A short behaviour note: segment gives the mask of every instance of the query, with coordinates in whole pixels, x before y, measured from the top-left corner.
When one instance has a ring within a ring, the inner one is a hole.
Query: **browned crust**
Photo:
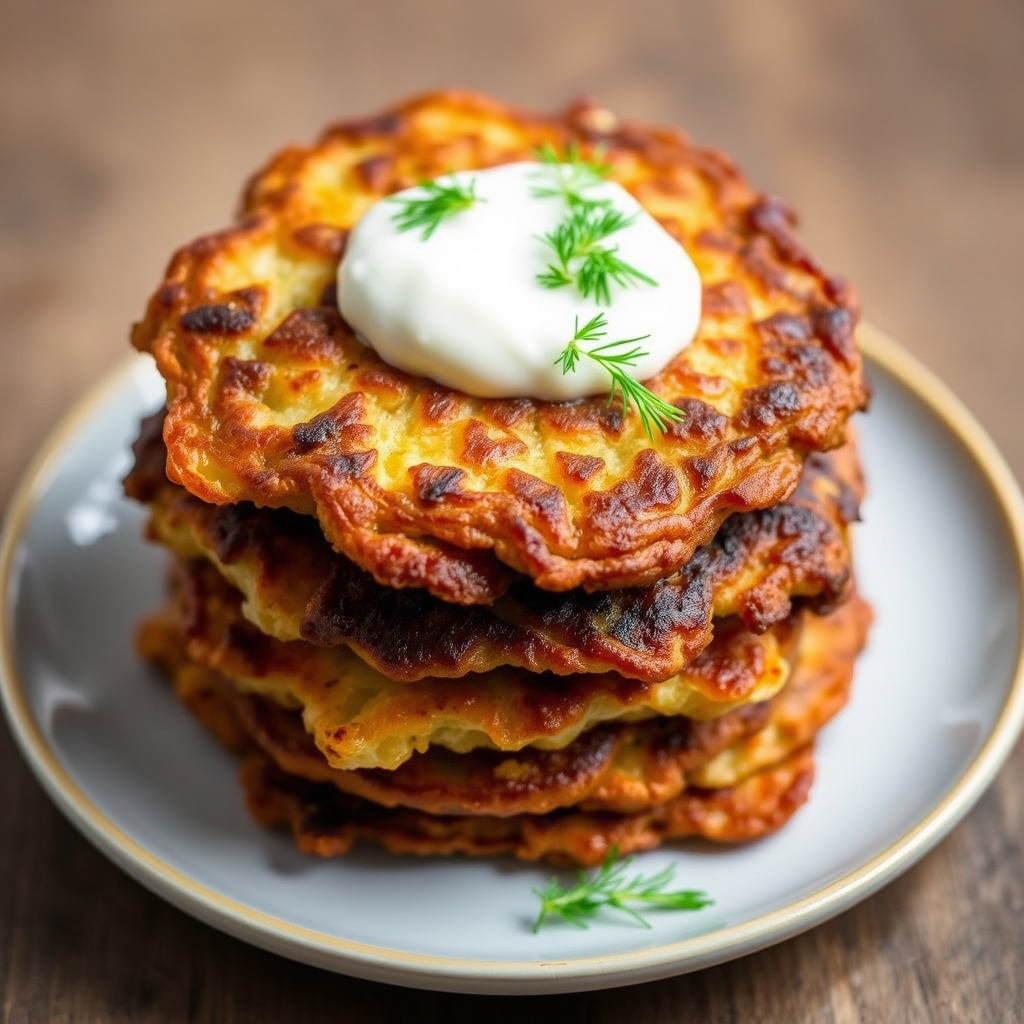
[[[807,798],[814,772],[810,746],[730,787],[718,790],[689,788],[655,806],[626,813],[569,807],[544,814],[480,815],[438,815],[404,807],[390,808],[342,791],[334,782],[314,782],[281,770],[266,753],[254,747],[233,700],[225,700],[224,683],[199,667],[183,665],[177,640],[155,619],[150,619],[144,630],[151,655],[162,649],[168,662],[177,664],[175,687],[179,697],[225,746],[244,755],[241,776],[247,804],[256,821],[268,827],[289,829],[301,851],[325,857],[346,854],[357,840],[372,841],[395,853],[423,855],[461,853],[477,856],[511,853],[524,860],[546,859],[557,864],[598,865],[613,847],[623,854],[651,848],[666,840],[698,835],[721,843],[752,840],[780,828]]]
[[[609,673],[557,677],[508,668],[459,679],[426,678],[411,684],[397,684],[376,672],[344,648],[315,648],[301,642],[284,643],[265,636],[242,618],[237,596],[208,564],[178,562],[174,568],[174,610],[158,615],[159,622],[174,621],[178,630],[178,644],[190,660],[225,675],[243,687],[274,695],[283,690],[290,706],[303,706],[306,724],[322,753],[334,767],[345,769],[378,765],[394,768],[438,733],[455,731],[471,745],[510,751],[534,744],[562,747],[586,728],[604,720],[653,716],[661,698],[681,704],[711,718],[780,689],[789,673],[786,656],[795,644],[799,623],[788,619],[760,637],[745,631],[735,619],[722,623],[712,644],[679,675],[663,685],[633,680]],[[150,627],[143,627],[139,648],[144,657],[167,661],[166,646],[152,646]]]
[[[346,854],[357,840],[370,841],[396,854],[490,856],[507,853],[528,861],[543,859],[556,864],[599,865],[614,848],[622,855],[654,848],[665,841],[697,836],[727,844],[758,839],[781,828],[806,800],[813,780],[814,763],[810,745],[770,768],[766,768],[733,787],[721,790],[688,790],[656,807],[630,814],[565,809],[545,815],[521,815],[504,818],[430,815],[402,808],[385,808],[342,792],[330,784],[310,782],[281,772],[264,753],[251,753],[243,760],[241,779],[250,812],[261,825],[290,830],[300,851],[326,858]]]
[[[491,606],[454,606],[418,589],[389,589],[329,547],[312,517],[242,505],[210,506],[165,479],[165,455],[158,414],[147,422],[135,447],[136,463],[126,482],[128,493],[151,506],[150,532],[185,557],[205,553],[260,611],[256,624],[284,639],[302,638],[319,645],[345,644],[389,678],[411,681],[426,676],[453,677],[507,665],[562,674],[610,671],[655,682],[681,671],[711,640],[714,617],[738,615],[747,628],[760,633],[790,616],[795,601],[823,610],[845,599],[851,578],[846,528],[857,516],[862,483],[852,447],[807,458],[799,489],[781,506],[734,515],[677,575],[656,584],[606,593],[547,593],[520,579]]]
[[[848,288],[822,272],[794,238],[794,217],[779,201],[754,194],[727,157],[694,147],[676,131],[620,122],[606,111],[582,103],[553,118],[523,113],[472,93],[438,93],[410,101],[371,121],[334,125],[313,147],[284,150],[250,182],[238,225],[179,249],[132,337],[136,347],[152,352],[168,384],[168,473],[202,499],[214,503],[244,500],[318,515],[331,545],[389,586],[421,585],[449,601],[491,601],[504,584],[494,557],[549,590],[606,589],[645,584],[681,568],[730,513],[775,505],[794,490],[805,453],[841,444],[846,418],[867,400],[854,337],[856,310]],[[390,368],[356,340],[331,303],[330,286],[348,230],[369,201],[449,169],[478,168],[529,157],[545,141],[563,147],[572,140],[587,150],[600,143],[617,179],[687,246],[701,273],[706,297],[697,341],[648,384],[687,412],[685,421],[649,442],[636,422],[598,398],[567,403],[478,400]],[[267,277],[253,268],[268,260],[278,269]],[[614,450],[616,470],[602,457]]]
[[[433,814],[509,815],[546,813],[560,807],[578,805],[580,809],[635,813],[674,798],[692,783],[691,775],[723,751],[740,761],[739,767],[750,773],[805,746],[847,701],[856,657],[864,643],[869,615],[865,603],[856,598],[824,620],[811,616],[799,645],[796,673],[771,702],[744,706],[708,722],[679,718],[604,726],[589,731],[561,751],[528,749],[515,756],[484,750],[458,755],[437,748],[415,756],[393,771],[374,770],[338,771],[329,767],[304,729],[299,715],[262,698],[238,693],[223,676],[191,687],[190,692],[204,692],[219,686],[228,711],[283,772],[317,782],[329,782],[344,791],[384,806],[403,806]],[[204,709],[191,704],[194,712],[207,725]],[[175,672],[175,679],[186,669],[197,670],[186,662]],[[221,716],[205,712],[216,724]],[[763,752],[755,746],[760,741],[768,748]]]
[[[771,714],[770,702],[744,706],[713,720],[655,719],[640,723],[608,725],[590,729],[562,750],[525,749],[516,755],[483,749],[459,755],[438,747],[417,755],[392,771],[378,769],[332,770],[303,728],[300,716],[270,701],[235,690],[229,679],[187,662],[175,669],[176,692],[205,726],[222,730],[221,717],[244,731],[284,772],[315,782],[329,782],[342,791],[388,807],[402,806],[432,814],[506,816],[523,813],[539,814],[586,801],[587,808],[632,812],[673,797],[684,787],[686,774],[725,748],[765,725]]]

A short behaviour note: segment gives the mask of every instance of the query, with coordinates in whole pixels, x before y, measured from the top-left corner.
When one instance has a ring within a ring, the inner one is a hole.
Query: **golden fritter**
[[[393,853],[422,855],[462,853],[481,857],[509,853],[523,860],[544,859],[557,864],[592,866],[602,863],[613,848],[623,855],[654,848],[666,840],[697,836],[723,843],[750,841],[780,829],[806,800],[813,780],[814,765],[811,747],[807,745],[776,766],[759,771],[734,787],[720,790],[692,789],[650,809],[630,814],[565,809],[548,814],[505,817],[431,815],[403,808],[386,808],[344,793],[328,783],[315,783],[284,773],[263,753],[250,753],[243,762],[241,776],[248,807],[254,818],[264,826],[290,829],[300,851],[329,858],[347,853],[357,840],[372,841]]]
[[[303,639],[320,645],[346,644],[376,669],[393,679],[408,681],[430,676],[455,677],[508,665],[561,674],[611,671],[654,682],[680,672],[711,641],[713,617],[739,616],[747,628],[760,633],[789,616],[795,599],[822,610],[844,599],[850,579],[850,554],[845,529],[857,516],[862,483],[852,446],[808,458],[797,490],[784,505],[732,516],[676,576],[645,587],[600,593],[542,591],[522,579],[491,606],[454,606],[418,589],[389,590],[328,546],[314,519],[284,510],[259,509],[251,504],[216,506],[201,501],[166,479],[160,414],[147,421],[135,446],[136,463],[125,484],[128,493],[149,505],[151,535],[183,557],[206,557],[244,595],[244,615],[266,634],[285,640]]]
[[[561,751],[528,749],[512,754],[482,749],[459,755],[437,747],[416,755],[391,772],[377,769],[339,771],[329,766],[305,730],[300,715],[263,698],[237,691],[227,678],[183,660],[173,667],[176,694],[228,748],[240,752],[239,731],[253,739],[283,772],[316,782],[330,782],[341,790],[385,806],[403,806],[433,814],[509,815],[546,813],[560,807],[635,813],[674,798],[686,787],[721,788],[733,786],[755,772],[778,763],[807,744],[846,701],[856,656],[863,644],[869,615],[865,604],[856,598],[826,618],[810,617],[800,637],[796,668],[791,679],[773,700],[744,706],[708,722],[676,717],[601,726],[584,733]]]
[[[794,217],[780,201],[755,194],[725,155],[696,147],[676,131],[623,122],[595,105],[577,104],[560,116],[529,115],[473,94],[450,92],[415,99],[370,120],[336,124],[311,147],[285,149],[250,181],[237,224],[179,249],[132,336],[135,346],[152,353],[168,385],[168,476],[214,505],[243,500],[317,516],[331,545],[388,587],[419,586],[452,603],[491,603],[508,585],[514,569],[547,590],[610,589],[647,584],[682,568],[730,513],[774,506],[794,491],[806,453],[842,444],[847,417],[866,403],[866,388],[854,337],[856,313],[849,289],[822,271],[794,237]],[[335,307],[334,280],[349,230],[375,201],[424,178],[531,158],[542,145],[599,152],[610,173],[689,251],[703,282],[702,317],[696,340],[647,385],[686,414],[683,420],[650,440],[636,418],[600,397],[569,402],[477,399],[391,368],[356,338]]]
[[[711,645],[682,672],[662,682],[649,683],[609,673],[558,677],[505,668],[457,680],[428,678],[414,683],[398,683],[380,674],[344,647],[322,648],[303,643],[277,641],[262,634],[241,616],[238,595],[208,564],[178,562],[175,573],[176,608],[158,617],[156,628],[143,628],[139,645],[144,656],[166,660],[168,621],[177,623],[180,645],[192,661],[225,675],[242,689],[263,695],[285,706],[301,707],[306,728],[332,767],[344,769],[377,767],[391,769],[434,744],[461,753],[481,746],[514,751],[528,745],[549,749],[564,747],[587,729],[606,721],[681,715],[698,718],[715,717],[739,705],[764,700],[778,692],[788,676],[798,621],[787,621],[760,635],[748,633],[734,620],[721,624]]]

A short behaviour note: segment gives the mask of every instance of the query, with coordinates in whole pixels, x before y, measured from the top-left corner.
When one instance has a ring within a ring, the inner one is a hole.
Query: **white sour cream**
[[[545,400],[566,400],[610,391],[608,371],[584,356],[570,374],[555,363],[579,324],[602,312],[608,320],[606,336],[599,342],[581,343],[584,350],[602,343],[648,335],[639,345],[646,352],[628,372],[638,381],[652,377],[693,340],[700,318],[701,284],[697,270],[685,250],[619,185],[604,181],[585,189],[587,199],[606,200],[633,220],[603,244],[617,246],[618,256],[658,283],[611,284],[611,303],[602,307],[570,285],[549,289],[536,281],[555,257],[542,237],[555,229],[568,210],[563,197],[537,198],[531,190],[552,180],[549,164],[520,163],[444,176],[439,183],[473,184],[477,203],[442,220],[428,240],[419,229],[401,231],[393,218],[404,208],[393,200],[424,194],[418,187],[376,203],[354,227],[338,272],[339,310],[366,343],[391,365],[478,397],[529,397]]]

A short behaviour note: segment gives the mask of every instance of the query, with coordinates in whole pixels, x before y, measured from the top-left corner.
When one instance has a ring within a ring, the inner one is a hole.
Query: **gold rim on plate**
[[[0,549],[0,693],[13,734],[39,782],[70,820],[115,863],[148,888],[207,923],[271,951],[318,966],[374,980],[467,992],[535,992],[606,987],[652,980],[716,964],[784,940],[825,921],[895,878],[943,838],[981,796],[1010,752],[1024,722],[1024,641],[1019,648],[1012,681],[1001,711],[981,749],[936,806],[884,850],[836,880],[799,899],[742,923],[646,949],[552,961],[529,960],[481,961],[398,951],[336,937],[288,922],[218,893],[155,855],[117,826],[90,800],[52,750],[33,714],[17,671],[12,630],[16,589],[11,585],[19,546],[38,501],[52,477],[53,465],[81,424],[119,392],[139,364],[134,357],[89,391],[62,420],[25,471],[8,508]],[[988,482],[1011,536],[1018,587],[1024,607],[1024,499],[1006,462],[976,419],[940,380],[876,328],[863,325],[858,334],[863,353],[913,394],[958,438]],[[1024,638],[1024,609],[1017,634]]]

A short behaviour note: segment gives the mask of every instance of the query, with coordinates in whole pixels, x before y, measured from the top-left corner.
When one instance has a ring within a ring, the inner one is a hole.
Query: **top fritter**
[[[680,568],[731,513],[780,503],[795,488],[805,454],[842,443],[847,417],[866,403],[866,388],[854,339],[856,315],[850,290],[822,272],[793,237],[794,218],[779,201],[754,194],[726,156],[694,147],[677,131],[619,122],[605,109],[580,103],[558,118],[525,114],[474,94],[442,93],[411,101],[375,119],[333,125],[313,147],[283,150],[249,183],[238,225],[181,248],[132,336],[136,347],[152,352],[168,384],[168,476],[213,504],[246,500],[316,515],[332,545],[388,586],[422,586],[449,602],[484,603],[494,600],[518,572],[547,589],[610,589],[648,583]],[[476,398],[391,367],[359,340],[338,312],[334,283],[349,231],[378,199],[446,173],[533,159],[538,151],[591,154],[597,147],[609,179],[622,185],[686,249],[701,276],[702,312],[696,339],[646,385],[685,415],[650,437],[638,418],[604,395],[565,402]]]

